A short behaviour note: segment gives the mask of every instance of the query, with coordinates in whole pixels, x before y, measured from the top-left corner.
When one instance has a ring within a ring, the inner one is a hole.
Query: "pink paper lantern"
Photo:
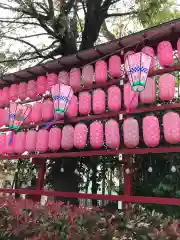
[[[8,124],[8,118],[7,120],[8,116],[6,115],[8,115],[7,111],[4,109],[0,109],[0,127]]]
[[[159,43],[157,47],[157,54],[159,62],[160,65],[164,67],[171,65],[172,65],[174,60],[173,59],[173,49],[171,43],[168,41],[163,41]]]
[[[150,69],[154,69],[155,65],[155,53],[153,48],[148,46],[145,46],[141,51],[146,54],[152,57],[151,62]]]
[[[0,155],[4,154],[5,152],[5,147],[6,135],[1,133],[0,136]]]
[[[28,80],[27,89],[27,97],[31,98],[29,99],[34,99],[36,96],[37,92],[36,88],[37,90],[37,85],[36,81],[32,80],[30,80],[29,82]]]
[[[61,141],[61,129],[56,127],[54,127],[50,129],[49,134],[49,141],[48,146],[50,150],[54,151],[58,151],[60,149]]]
[[[105,124],[105,139],[107,147],[113,149],[118,149],[120,145],[120,141],[119,126],[117,122],[118,121],[116,121],[112,119],[108,120]]]
[[[119,87],[115,86],[112,86],[108,88],[108,109],[111,111],[119,111],[121,108],[121,91]]]
[[[41,129],[37,132],[36,147],[36,151],[42,153],[47,152],[48,148],[49,136],[49,132],[45,129]]]
[[[75,125],[74,132],[74,146],[79,149],[81,149],[85,148],[87,141],[88,128],[87,127],[84,123],[79,123]]]
[[[1,100],[3,104],[4,105],[8,105],[10,100],[9,97],[9,88],[8,87],[4,87],[2,90]]]
[[[9,108],[6,108],[5,111],[4,119],[3,119],[5,124],[3,124],[7,126],[9,123]]]
[[[154,116],[147,116],[143,118],[143,136],[145,144],[149,147],[154,147],[158,145],[160,141],[160,131],[158,118]]]
[[[109,59],[109,75],[114,78],[117,78],[121,76],[122,75],[121,62],[121,58],[119,56],[115,55],[113,57],[112,55]]]
[[[97,89],[93,91],[93,112],[96,114],[102,114],[105,110],[105,92],[101,89]]]
[[[82,72],[82,80],[84,87],[87,87],[88,88],[92,86],[94,78],[94,69],[92,65],[87,65],[83,67]]]
[[[57,84],[57,78],[58,80],[57,74],[53,73],[49,73],[48,75],[47,73],[47,79],[46,90],[49,91],[50,91],[53,85]]]
[[[9,146],[9,141],[11,133],[7,133],[9,134],[6,134],[5,141],[5,149],[4,153],[8,154],[12,154],[15,153],[15,149],[14,148],[16,139],[16,135],[14,133],[11,144]]]
[[[176,144],[176,143],[180,142],[180,117],[178,113],[173,112],[169,112],[165,114],[164,113],[163,120],[163,125],[164,137],[166,141],[167,142],[172,144]]]
[[[70,118],[73,118],[77,116],[78,114],[78,100],[76,96],[74,95],[73,95],[70,101],[66,111],[66,115]]]
[[[25,147],[26,133],[24,132],[17,132],[16,134],[15,143],[14,147],[15,153],[19,154],[23,154],[25,151]]]
[[[107,65],[106,61],[102,60],[98,60],[97,62],[96,60],[95,69],[95,79],[96,83],[103,83],[107,81]]]
[[[90,124],[90,144],[92,147],[98,149],[96,148],[100,148],[102,147],[104,143],[103,130],[103,124],[101,122],[97,121],[96,121]]]
[[[18,98],[18,85],[16,84],[12,84],[9,89],[9,99],[13,101],[16,101]]]
[[[83,91],[85,92],[80,92],[79,95],[79,113],[83,115],[88,115],[91,111],[91,96],[89,92],[87,91]]]
[[[34,130],[30,130],[26,133],[25,146],[25,150],[29,152],[35,152],[36,150],[36,146],[37,132]]]
[[[42,119],[43,121],[47,121],[51,120],[54,116],[54,112],[53,103],[51,100],[45,100],[42,104]]]
[[[2,89],[0,89],[0,106],[1,108],[4,104],[2,100]]]
[[[138,93],[136,93],[133,91],[132,90],[129,82],[125,84],[124,85],[124,106],[127,110],[130,106],[130,109],[133,109],[137,107],[138,105]]]
[[[69,85],[69,74],[67,72],[63,71],[61,71],[60,73],[59,71],[58,78],[58,83],[62,83],[66,85]]]
[[[22,101],[25,100],[27,97],[27,83],[23,82],[21,82],[18,86],[18,95],[21,101],[22,99]]]
[[[165,74],[161,76],[160,76],[158,84],[159,86],[159,98],[164,101],[171,101],[173,98],[175,94],[175,77],[173,75],[169,74]]]
[[[61,147],[65,150],[69,150],[73,148],[74,140],[74,129],[71,125],[67,125],[65,126],[64,126],[62,130],[62,134]]]
[[[132,118],[127,118],[129,119],[124,120],[123,127],[123,131],[124,143],[126,147],[130,148],[134,148],[138,146],[139,142],[139,130],[138,121],[136,119]]]
[[[47,80],[46,76],[39,76],[37,79],[37,86],[36,91],[37,89],[37,94],[42,95],[46,92],[46,88]]]
[[[73,68],[72,70],[71,68],[70,75],[70,84],[74,91],[79,91],[81,88],[81,72],[79,68]]]
[[[151,78],[147,78],[146,87],[142,92],[141,90],[140,97],[140,102],[143,104],[151,104],[155,102],[156,98],[156,84],[155,80]]]
[[[125,53],[124,56],[124,63],[127,57],[128,56],[136,53],[133,51],[129,51]]]
[[[177,42],[177,46],[178,58],[180,61],[180,37]]]
[[[39,102],[35,102],[32,107],[32,110],[30,114],[30,119],[32,123],[40,123],[42,120],[42,104]]]

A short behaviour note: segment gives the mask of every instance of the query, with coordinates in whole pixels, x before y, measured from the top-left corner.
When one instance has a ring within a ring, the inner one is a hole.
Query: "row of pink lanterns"
[[[88,91],[80,92],[78,98],[74,95],[71,100],[66,112],[66,116],[70,118],[77,117],[79,111],[79,115],[87,115],[91,113],[96,114],[103,114],[106,110],[106,96],[105,92],[101,89],[97,89],[93,91],[92,97]],[[43,121],[47,121],[51,120],[54,116],[53,102],[50,100],[45,100],[43,103],[39,102],[34,103],[29,117],[25,120],[25,124],[34,123],[39,123]],[[158,93],[159,99],[165,101],[169,101],[173,99],[175,92],[175,78],[170,74],[165,74],[160,77],[158,82],[158,86],[159,92]],[[121,108],[121,102],[122,94],[120,88],[117,86],[112,86],[108,88],[107,95],[107,106],[109,111],[119,111]],[[148,77],[146,87],[140,94],[140,104],[153,104],[156,99],[156,83],[154,79]],[[132,97],[134,93],[131,89],[130,84],[128,83],[124,85],[124,97],[123,95],[124,103],[124,107],[127,108]],[[0,119],[0,126],[8,125],[8,109],[0,109],[1,118]],[[138,94],[132,103],[131,107],[136,107],[138,104]]]
[[[121,60],[120,56],[114,55],[109,58],[108,63],[104,60],[98,60],[95,64],[95,71],[92,65],[87,65],[83,67],[81,72],[80,68],[74,68],[68,73],[64,71],[60,72],[58,76],[54,73],[47,74],[47,76],[41,76],[37,78],[37,81],[33,80],[28,81],[28,83],[23,82],[19,84],[12,84],[9,89],[7,86],[0,90],[0,106],[8,105],[10,100],[15,101],[19,99],[24,100],[28,98],[33,99],[38,95],[42,95],[51,89],[52,85],[58,83],[62,83],[71,85],[74,91],[79,91],[81,88],[81,84],[85,87],[90,87],[94,80],[98,83],[102,83],[107,81],[108,75],[113,78],[117,78],[123,74],[121,64]],[[170,42],[166,41],[163,41],[158,44],[157,51],[157,57],[161,66],[168,66],[173,64],[173,50]],[[154,68],[155,63],[154,60],[155,54],[153,48],[146,46],[141,50],[145,53],[152,56],[151,69]],[[180,60],[180,38],[177,44],[178,55]],[[125,58],[129,54],[133,54],[133,50],[125,54]]]
[[[49,150],[53,151],[57,151],[61,148],[64,150],[69,150],[74,147],[78,149],[84,149],[87,145],[88,132],[89,130],[90,142],[90,146],[95,149],[100,148],[104,146],[104,134],[105,136],[105,143],[108,148],[113,149],[118,149],[120,146],[120,132],[119,123],[115,120],[111,119],[106,122],[104,127],[102,121],[95,121],[90,124],[89,128],[83,123],[78,123],[74,127],[70,125],[66,125],[61,129],[57,127],[52,127],[49,131],[45,129],[42,129],[38,131],[33,130],[29,130],[27,133],[23,132],[18,132],[13,139],[13,143],[8,146],[9,134],[0,134],[0,154],[14,154],[12,153],[23,154],[25,151],[30,152],[36,152],[43,153]],[[174,112],[169,112],[163,115],[163,129],[164,137],[167,142],[171,144],[175,144],[180,142],[180,117],[178,113]],[[142,125],[143,134],[144,142],[148,147],[155,147],[159,145],[160,139],[160,125],[157,116],[150,115],[143,118]],[[123,123],[123,133],[124,145],[129,148],[134,148],[138,146],[139,142],[139,126],[138,121],[134,118],[126,118]]]

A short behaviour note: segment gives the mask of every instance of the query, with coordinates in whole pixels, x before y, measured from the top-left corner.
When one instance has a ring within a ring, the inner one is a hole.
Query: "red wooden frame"
[[[93,156],[103,155],[109,156],[121,154],[139,154],[158,153],[168,153],[172,152],[175,153],[180,152],[180,146],[168,146],[170,147],[166,147],[146,148],[131,148],[133,149],[125,148],[117,150],[94,150],[84,151],[70,152],[50,153],[37,154],[17,155],[0,155],[0,159],[10,160],[13,159],[20,159],[37,158],[42,160],[44,159],[45,160],[49,158],[52,159],[54,159],[62,157],[72,157]]]
[[[154,204],[158,204],[175,205],[180,206],[180,199],[172,198],[149,197],[138,196],[120,195],[112,195],[92,194],[79,193],[65,192],[50,191],[42,190],[37,190],[17,189],[12,189],[2,188],[1,187],[0,192],[12,194],[13,193],[25,194],[39,196],[55,196],[71,198],[87,199],[106,200],[115,201],[119,201],[133,203],[143,203]]]
[[[124,148],[116,150],[95,150],[76,152],[69,152],[51,153],[39,154],[17,155],[0,155],[0,159],[7,159],[5,160],[18,159],[33,158],[38,159],[39,164],[38,167],[38,174],[37,185],[36,190],[18,189],[0,189],[0,192],[7,193],[15,193],[33,195],[37,196],[36,200],[40,200],[41,195],[50,196],[57,196],[75,198],[94,199],[101,200],[120,201],[125,202],[125,204],[134,202],[139,203],[164,204],[169,205],[176,205],[180,206],[180,199],[170,198],[143,197],[141,196],[131,196],[131,174],[124,173],[124,184],[125,190],[123,196],[111,195],[91,194],[64,192],[47,191],[43,190],[45,169],[46,167],[46,159],[51,158],[70,157],[100,155],[117,155],[121,153],[126,155],[125,161],[120,162],[120,164],[127,163],[125,167],[128,166],[128,161],[129,161],[127,154],[138,154],[159,153],[180,152],[180,146],[172,146],[164,147],[160,147],[152,148],[140,148],[130,149]],[[73,119],[63,120],[57,121],[56,124],[75,123],[81,121],[103,119],[107,119],[111,117],[117,117],[119,114],[128,115],[138,114],[146,112],[162,111],[172,109],[176,109],[180,108],[180,103],[171,103],[168,104],[156,106],[140,107],[129,112],[128,114],[126,110],[122,110],[118,112],[110,112],[99,115],[94,115],[79,117]],[[180,70],[180,64],[166,68],[160,69],[150,72],[149,76],[153,76],[160,75],[171,72],[175,71]],[[114,84],[119,83],[120,79],[115,79],[103,84],[95,84],[90,88],[84,88],[79,91],[89,90],[101,87],[102,88],[106,88]],[[3,132],[8,131],[8,128],[1,128],[0,131]],[[30,126],[26,126],[23,128],[30,128],[35,126],[34,124]],[[31,100],[20,102],[23,103],[33,102]],[[34,101],[39,100],[41,97],[37,97]],[[40,126],[44,125],[46,123],[41,123]],[[122,77],[125,82],[127,79]]]

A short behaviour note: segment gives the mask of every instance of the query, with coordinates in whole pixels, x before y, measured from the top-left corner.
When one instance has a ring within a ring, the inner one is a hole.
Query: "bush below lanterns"
[[[163,239],[176,240],[180,239],[180,232],[178,226],[178,221],[174,219],[163,218],[164,215],[153,212],[151,213],[146,211],[141,207],[133,207],[127,219],[123,213],[116,212],[113,216],[106,209],[98,208],[87,209],[87,208],[80,206],[78,207],[70,205],[65,205],[61,202],[51,202],[47,201],[44,205],[27,200],[22,199],[18,200],[11,198],[6,199],[2,198],[0,201],[0,240],[79,240],[118,240],[122,239],[153,240],[161,240]]]

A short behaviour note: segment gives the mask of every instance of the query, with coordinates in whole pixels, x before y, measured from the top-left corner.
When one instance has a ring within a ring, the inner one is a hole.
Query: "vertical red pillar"
[[[131,164],[130,160],[131,162],[130,156],[126,155],[123,156],[125,163],[124,166],[124,195],[127,196],[131,196],[132,192],[131,177],[132,176],[131,169]],[[123,202],[123,208],[126,214],[128,215],[131,204],[126,202]]]
[[[44,185],[44,178],[46,170],[46,160],[40,159],[38,159],[38,161],[37,165],[36,165],[38,169],[38,173],[36,187],[36,191],[41,190],[43,189]],[[40,201],[41,199],[41,195],[37,195],[37,201]]]

